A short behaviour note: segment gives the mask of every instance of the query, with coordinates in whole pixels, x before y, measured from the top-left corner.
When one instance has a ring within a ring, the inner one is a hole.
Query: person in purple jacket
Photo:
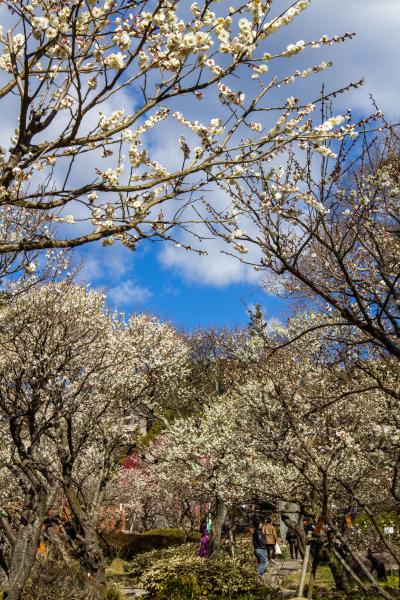
[[[200,530],[201,534],[199,550],[199,556],[203,558],[207,556],[209,548],[210,536],[208,532],[207,525],[203,523]]]

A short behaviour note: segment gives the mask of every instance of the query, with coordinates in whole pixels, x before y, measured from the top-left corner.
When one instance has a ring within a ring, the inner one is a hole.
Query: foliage
[[[281,555],[277,555],[277,558],[280,560],[285,560],[289,558],[290,558],[290,553],[289,546],[285,544],[280,544],[281,550]]]
[[[140,583],[151,591],[153,598],[164,599],[178,596],[172,595],[172,590],[192,595],[182,595],[182,598],[199,598],[207,593],[207,597],[240,598],[244,597],[263,598],[266,590],[259,584],[256,574],[254,557],[251,550],[248,546],[238,548],[236,559],[230,558],[227,553],[221,552],[216,558],[205,560],[197,557],[197,546],[193,544],[187,544],[178,548],[173,548],[160,552],[156,551],[139,556],[132,563],[132,574],[140,574]]]
[[[323,514],[325,522],[335,533],[335,541],[327,546],[327,552],[340,548],[350,562],[354,560],[361,575],[375,585],[359,558],[350,553],[358,550],[364,556],[369,545],[353,543],[355,527],[345,533],[341,530],[345,508],[356,506],[368,514],[378,539],[382,534],[382,519],[372,520],[378,506],[390,506],[398,495],[397,462],[399,446],[398,423],[398,403],[375,385],[368,372],[346,369],[346,365],[336,361],[338,345],[330,339],[331,329],[326,329],[325,317],[314,313],[297,313],[285,327],[281,324],[267,334],[243,336],[231,359],[252,365],[251,372],[242,371],[242,378],[229,392],[216,397],[198,414],[176,420],[162,437],[164,446],[149,449],[159,459],[148,466],[158,477],[155,487],[178,499],[185,493],[200,503],[203,496],[211,500],[220,495],[225,501],[231,516],[234,505],[258,493],[263,500],[286,498],[304,505],[312,503],[315,514]],[[396,373],[394,364],[393,371],[387,375],[388,379]],[[289,346],[285,348],[285,341],[294,339]],[[338,583],[341,574],[334,573]],[[324,335],[321,342],[321,321]]]
[[[365,547],[371,548],[374,551],[382,550],[382,543],[380,540],[376,529],[371,521],[371,517],[364,512],[360,512],[354,521],[352,527],[347,534],[353,545],[358,548]],[[395,511],[386,510],[376,507],[373,512],[375,522],[379,527],[380,531],[384,532],[385,527],[389,526],[393,527],[394,532],[390,537],[391,542],[398,543],[400,535],[397,516]],[[388,538],[387,533],[384,537]]]
[[[125,596],[117,584],[112,583],[108,583],[104,586],[81,570],[79,563],[75,561],[66,565],[65,562],[52,559],[44,559],[36,562],[20,600],[124,600]],[[0,592],[0,598],[3,597],[1,590]]]
[[[66,497],[73,522],[69,528],[53,530],[54,522],[47,523],[46,535],[63,535],[63,542],[74,557],[79,556],[85,571],[96,575],[103,567],[97,524],[106,486],[118,472],[120,455],[143,417],[154,412],[173,387],[178,398],[177,383],[185,374],[187,347],[172,327],[150,316],[136,315],[125,321],[121,315],[110,314],[103,295],[66,281],[35,287],[7,303],[0,313],[0,431],[2,442],[0,453],[0,480],[1,527],[6,537],[6,550],[11,556],[8,586],[20,576],[27,576],[35,555],[44,521],[50,510],[54,513]],[[19,527],[21,520],[30,522],[30,527]],[[80,527],[85,530],[85,536],[77,536]]]
[[[358,591],[354,591],[356,592],[348,593],[334,592],[331,594],[326,595],[325,593],[317,594],[315,598],[317,600],[381,600],[381,596],[373,592],[367,593]]]
[[[335,583],[333,578],[332,573],[328,565],[322,564],[318,564],[314,586],[314,592],[317,596],[322,594],[328,590],[332,591],[335,587]],[[289,587],[297,590],[300,582],[301,574],[301,569],[299,571],[290,576],[285,582],[285,587]],[[307,579],[305,589],[308,590]]]
[[[391,574],[387,575],[386,581],[383,582],[383,586],[389,588],[393,590],[399,590],[399,588],[400,580],[399,575],[394,574]]]
[[[177,600],[195,599],[201,597],[202,592],[196,577],[191,574],[186,575],[170,575],[165,582],[160,584],[160,586],[155,593],[154,591],[153,597],[161,600],[173,597]]]
[[[233,392],[216,399],[205,408],[201,419],[196,416],[177,420],[170,428],[167,437],[169,444],[162,454],[155,449],[159,459],[154,468],[157,475],[157,484],[164,489],[186,485],[186,493],[191,495],[191,499],[218,498],[230,503],[236,502],[255,494],[266,494],[273,499],[281,497],[290,490],[291,478],[290,469],[282,469],[261,450],[259,444],[253,438],[252,424],[253,418],[249,410],[247,395],[240,399],[239,394]],[[269,491],[265,489],[265,479],[270,482]],[[248,417],[249,427],[244,426]]]

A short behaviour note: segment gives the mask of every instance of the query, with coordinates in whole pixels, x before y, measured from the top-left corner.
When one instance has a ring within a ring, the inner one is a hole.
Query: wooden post
[[[313,590],[315,582],[317,568],[318,564],[319,552],[320,545],[318,540],[315,544],[314,549],[314,553],[311,572],[309,582],[307,597],[308,600],[312,599],[313,594]]]
[[[305,548],[304,558],[303,561],[302,570],[299,588],[298,593],[299,598],[303,597],[303,593],[304,589],[305,581],[308,565],[310,553],[310,546],[308,543]]]

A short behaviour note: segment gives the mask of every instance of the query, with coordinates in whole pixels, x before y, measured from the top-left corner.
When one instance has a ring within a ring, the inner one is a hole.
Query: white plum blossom
[[[27,262],[25,266],[25,272],[29,275],[33,275],[36,271],[36,264],[33,262]]]
[[[120,52],[117,53],[113,53],[107,56],[104,60],[104,64],[109,67],[116,70],[123,69],[125,65],[125,58],[127,57]]]

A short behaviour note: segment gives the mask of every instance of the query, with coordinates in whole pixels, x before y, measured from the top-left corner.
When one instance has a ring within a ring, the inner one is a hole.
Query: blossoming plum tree
[[[1,7],[8,29],[0,34],[1,103],[15,115],[15,131],[11,138],[1,141],[0,186],[1,211],[17,222],[40,217],[59,226],[50,236],[35,228],[24,231],[18,226],[1,230],[0,254],[22,253],[51,247],[66,248],[100,240],[106,245],[118,240],[133,250],[141,238],[175,239],[173,229],[179,226],[186,230],[207,216],[196,203],[215,182],[239,181],[245,173],[264,173],[269,162],[293,139],[315,144],[319,152],[326,152],[320,142],[327,132],[312,124],[313,104],[299,104],[289,97],[273,126],[263,124],[263,116],[273,109],[267,99],[271,90],[328,68],[326,61],[283,78],[268,74],[276,58],[295,56],[309,46],[318,47],[343,41],[353,34],[307,42],[301,40],[274,54],[269,53],[269,37],[291,22],[310,5],[309,0],[298,0],[276,15],[272,0],[254,0],[228,8],[214,0],[188,6],[171,0],[60,0],[3,0]],[[166,125],[176,131],[176,165],[162,164],[157,157],[157,131],[163,137]],[[185,99],[200,103],[204,97],[213,105],[214,114],[207,115],[204,122],[185,115]],[[352,134],[355,128],[339,115],[331,129],[341,126],[340,135]],[[217,220],[223,222],[232,215],[220,214]],[[236,251],[242,252],[242,243],[237,242]],[[234,75],[241,77],[241,90]]]
[[[320,127],[326,138],[323,146],[326,150],[322,157],[313,143],[307,142],[308,156],[304,163],[298,154],[296,145],[304,146],[297,139],[287,164],[276,167],[259,179],[253,175],[246,176],[246,185],[237,183],[228,188],[236,214],[236,224],[226,225],[222,235],[228,244],[241,242],[247,252],[252,245],[259,249],[256,260],[247,260],[256,270],[268,273],[270,284],[296,297],[305,295],[318,305],[328,317],[329,327],[336,321],[338,338],[342,342],[346,337],[352,358],[361,360],[367,349],[398,360],[400,355],[399,338],[400,301],[399,294],[400,263],[399,212],[398,142],[395,132],[379,138],[367,133],[357,141],[338,140],[334,133],[335,126],[346,121],[343,117],[327,117]],[[373,129],[378,126],[367,120],[360,123],[362,129]],[[381,119],[377,112],[373,119]]]
[[[194,493],[192,487],[187,481],[176,478],[160,477],[159,468],[154,461],[153,454],[151,447],[135,451],[126,462],[120,472],[118,479],[112,482],[107,491],[107,502],[114,504],[123,504],[127,527],[131,531],[142,531],[166,526],[180,528],[187,532],[193,531],[198,524],[200,511],[199,504],[205,505],[209,497],[205,495],[202,501]],[[157,444],[157,456],[162,456],[168,445],[163,434],[153,444]]]
[[[251,385],[247,385],[247,397],[253,408],[253,437],[269,456],[274,445],[273,455],[277,464],[289,465],[296,470],[297,485],[293,499],[306,506],[327,523],[340,541],[340,547],[331,541],[323,546],[339,589],[346,589],[346,578],[355,576],[349,564],[354,563],[381,596],[391,597],[366,570],[349,535],[345,535],[337,525],[338,507],[358,506],[369,518],[379,544],[398,564],[399,558],[396,548],[385,539],[384,532],[376,517],[383,508],[396,506],[399,439],[395,416],[398,412],[398,401],[369,375],[369,369],[360,370],[336,360],[338,349],[335,321],[328,329],[326,316],[300,314],[291,320],[286,328],[280,325],[267,335],[258,334],[255,326],[247,346],[241,351],[255,364],[254,373],[258,373]],[[265,402],[265,380],[270,381],[269,400]],[[365,362],[372,362],[372,357],[365,357]],[[322,334],[317,325],[323,324]],[[378,361],[374,355],[375,368]]]
[[[240,503],[259,494],[272,501],[284,497],[289,497],[293,481],[293,474],[290,469],[284,469],[275,463],[272,456],[265,454],[253,436],[254,422],[252,412],[252,404],[242,387],[238,393],[232,391],[205,407],[202,414],[176,421],[165,434],[167,447],[163,447],[161,456],[157,447],[152,451],[158,459],[153,468],[158,475],[158,485],[173,494],[185,488],[188,501],[197,501],[199,505],[205,501],[215,504],[215,517],[213,527],[213,555],[217,554],[220,548],[222,528],[228,513]]]
[[[103,563],[97,530],[100,509],[107,484],[118,471],[120,457],[132,437],[126,427],[126,419],[141,418],[148,411],[154,411],[156,402],[185,368],[188,348],[170,326],[146,316],[132,317],[128,322],[107,312],[102,295],[68,282],[35,287],[5,305],[0,312],[0,343],[2,349],[0,363],[0,423],[2,439],[0,470],[2,498],[0,520],[0,529],[8,542],[1,554],[6,573],[9,598],[18,599],[34,562],[44,519],[60,497],[66,498],[72,517],[72,535],[68,535],[68,549],[78,557],[85,570],[102,579]]]

